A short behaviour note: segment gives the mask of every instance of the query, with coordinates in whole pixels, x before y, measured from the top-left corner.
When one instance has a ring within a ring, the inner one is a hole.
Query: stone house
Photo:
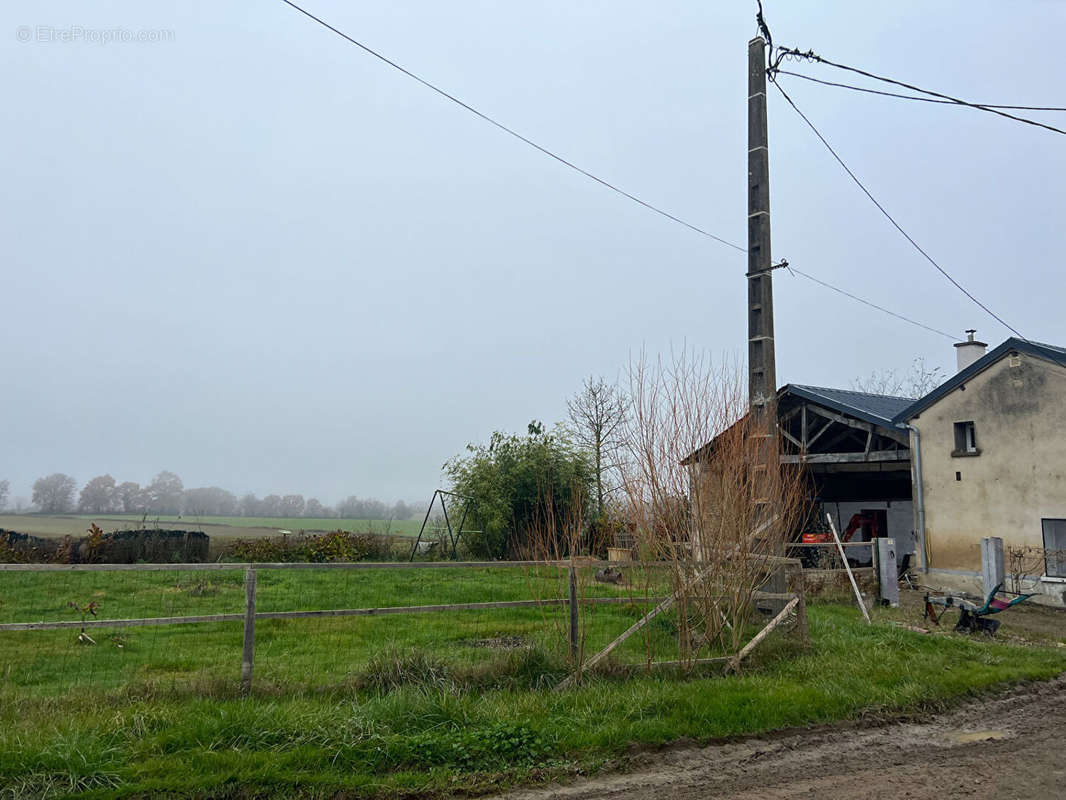
[[[1026,575],[1026,591],[1036,589],[1054,603],[1066,605],[1066,349],[1012,337],[990,351],[970,333],[968,341],[957,344],[958,370],[954,376],[898,414],[894,421],[911,431],[914,529],[931,585],[965,589],[980,595],[981,537],[1002,537],[1007,562]]]

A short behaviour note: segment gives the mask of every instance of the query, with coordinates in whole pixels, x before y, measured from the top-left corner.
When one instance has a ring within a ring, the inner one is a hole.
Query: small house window
[[[1066,578],[1066,519],[1042,519],[1043,541],[1045,560],[1045,574],[1050,577],[1059,577]]]
[[[975,426],[974,421],[954,422],[954,450],[952,455],[978,455],[980,451],[977,446],[976,441]]]

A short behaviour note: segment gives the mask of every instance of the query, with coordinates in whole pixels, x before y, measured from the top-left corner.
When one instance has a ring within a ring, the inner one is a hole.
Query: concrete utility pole
[[[774,509],[768,507],[771,470],[779,470],[776,413],[776,371],[774,337],[770,223],[765,40],[760,36],[749,41],[748,88],[748,329],[749,405],[752,423],[748,436],[753,439],[754,472],[753,497],[761,519],[769,522]],[[784,573],[778,570],[770,584],[772,592],[784,592],[787,586]]]
[[[770,223],[765,40],[760,36],[749,41],[748,114],[748,328],[749,403],[756,420],[762,420],[765,425],[758,426],[761,431],[773,435],[776,427],[774,418],[766,413],[776,395],[776,377],[771,260],[771,230]]]

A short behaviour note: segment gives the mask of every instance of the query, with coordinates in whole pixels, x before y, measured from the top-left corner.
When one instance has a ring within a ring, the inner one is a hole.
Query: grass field
[[[378,617],[258,621],[257,626],[257,673],[266,684],[293,690],[320,689],[345,682],[380,654],[420,648],[458,669],[491,660],[493,649],[470,646],[470,642],[508,636],[547,650],[561,636],[564,610],[524,608]],[[76,631],[0,632],[0,671],[10,686],[24,687],[30,694],[46,696],[80,685],[115,688],[139,682],[177,687],[230,680],[239,672],[241,623],[202,624],[98,630],[107,644],[117,635],[123,647],[71,647]],[[555,570],[433,568],[429,569],[304,570],[258,570],[257,611],[266,612],[562,598],[567,594],[562,572]],[[244,612],[244,570],[232,571],[0,572],[0,622],[28,622],[79,619],[67,603],[98,604],[96,619],[202,615]],[[596,606],[587,611],[589,647],[603,645],[643,613],[643,605]],[[598,596],[630,597],[631,589],[596,583],[587,590]],[[622,656],[639,661],[643,650],[638,637]],[[672,649],[672,628],[666,625],[654,629]],[[583,570],[586,584],[592,569]]]
[[[396,534],[416,536],[423,520],[379,520],[324,518],[289,518],[204,516],[185,515],[183,516],[159,516],[158,521],[191,525],[199,524],[240,528],[252,528],[285,529],[295,532],[301,530],[334,530],[390,532]],[[139,523],[142,518],[137,515],[108,515],[103,519]],[[89,515],[78,515],[83,519],[98,519]],[[156,517],[150,517],[150,521],[155,521]]]
[[[394,520],[390,522],[379,520],[322,518],[304,518],[155,516],[146,518],[144,523],[154,528],[157,524],[181,529],[200,530],[213,537],[227,538],[276,536],[280,530],[298,531],[327,530],[370,531],[416,537],[421,526],[421,520]],[[41,536],[83,536],[90,523],[95,522],[106,532],[141,527],[143,515],[54,515],[32,514],[24,515],[0,514],[0,528]]]
[[[886,624],[866,627],[855,609],[824,604],[810,607],[812,645],[806,649],[789,637],[771,637],[740,676],[600,675],[574,691],[546,692],[566,671],[561,638],[563,610],[521,609],[324,620],[258,621],[255,682],[250,698],[237,696],[241,624],[216,624],[95,631],[96,647],[75,644],[76,631],[0,632],[0,796],[171,797],[350,797],[475,792],[595,767],[623,755],[632,744],[657,745],[683,737],[701,740],[905,710],[926,709],[1004,683],[1051,677],[1066,669],[1064,649],[1019,646],[952,635],[928,637]],[[559,596],[561,586],[553,575],[496,567],[488,570],[261,571],[259,610],[476,601]],[[0,573],[0,621],[70,618],[66,600],[99,600],[101,617],[239,610],[243,596],[241,573],[157,573]],[[585,618],[589,650],[611,639],[639,615],[643,607],[599,606]],[[649,632],[656,647],[671,647],[674,631],[667,616]],[[636,663],[645,655],[638,635],[620,649],[619,660]],[[625,590],[594,584],[597,594]]]

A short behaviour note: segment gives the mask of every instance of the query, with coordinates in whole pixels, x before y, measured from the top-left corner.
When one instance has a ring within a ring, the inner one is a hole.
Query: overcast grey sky
[[[0,10],[0,62],[6,77],[2,113],[3,342],[0,357],[0,474],[22,496],[39,475],[64,470],[82,482],[102,472],[143,483],[162,468],[180,473],[187,486],[218,484],[236,491],[300,492],[332,502],[349,493],[427,501],[445,460],[496,429],[523,430],[530,418],[557,421],[585,374],[618,375],[633,352],[687,344],[721,354],[744,352],[744,256],[638,207],[501,133],[278,2],[6,2]],[[745,243],[746,43],[755,33],[754,2],[471,2],[306,0],[307,9],[551,149],[646,199],[731,241]],[[970,110],[860,95],[792,80],[782,84],[878,197],[933,257],[1029,338],[1066,344],[1063,271],[1066,137]],[[774,41],[980,102],[1066,106],[1056,38],[1066,22],[1064,2],[767,2]],[[953,334],[972,326],[992,345],[1009,335],[939,276],[877,213],[774,91],[769,108],[774,257]],[[843,386],[875,369],[905,368],[917,354],[949,369],[952,343],[778,271],[775,285],[778,381]],[[92,42],[113,29],[169,31],[160,42]],[[39,26],[82,29],[80,41],[40,41]],[[833,80],[844,74],[806,65],[802,70]]]

